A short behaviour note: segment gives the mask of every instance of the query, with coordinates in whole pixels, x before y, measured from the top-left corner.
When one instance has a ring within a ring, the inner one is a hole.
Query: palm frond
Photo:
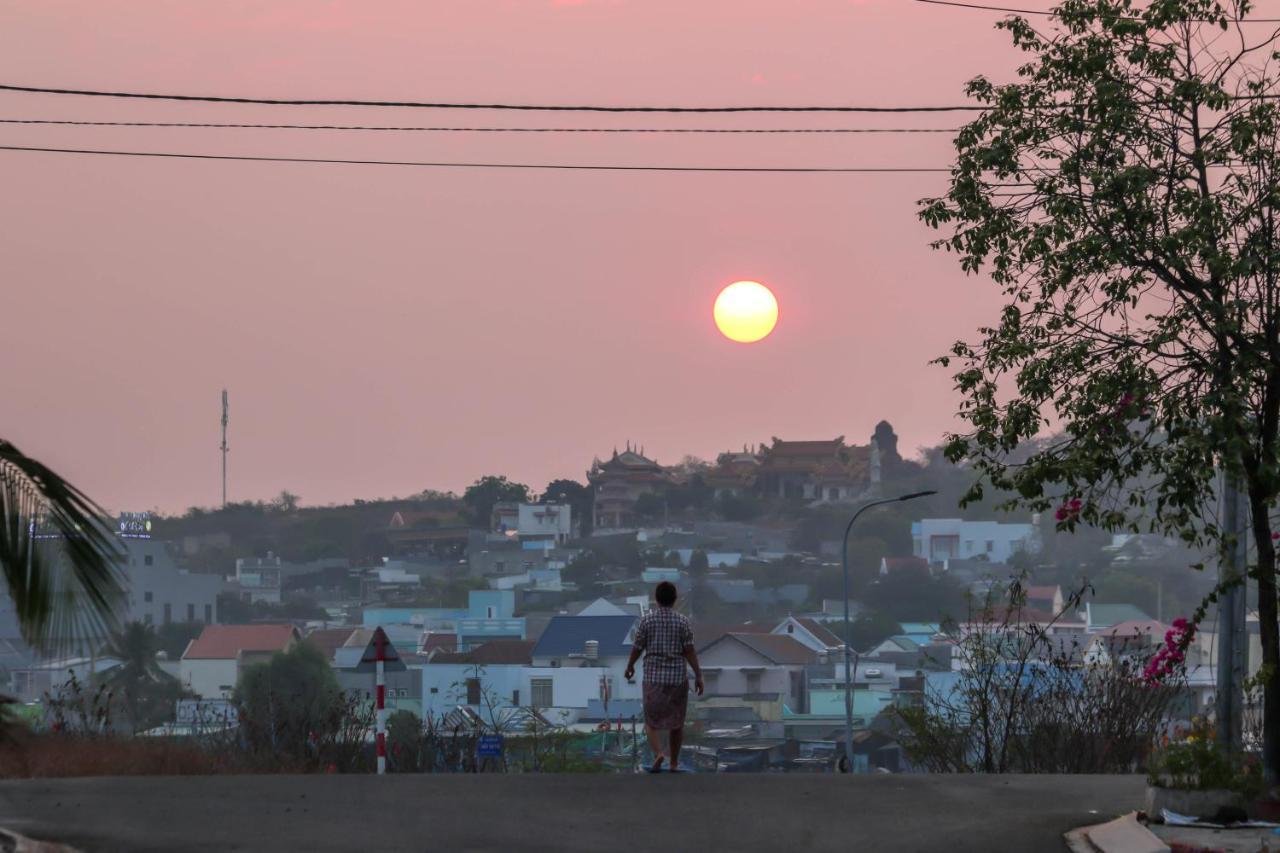
[[[124,601],[124,587],[120,565],[123,552],[106,521],[105,512],[83,492],[38,461],[22,453],[11,443],[0,439],[0,572],[14,603],[24,641],[45,652],[62,652],[84,642],[99,642],[115,629]]]

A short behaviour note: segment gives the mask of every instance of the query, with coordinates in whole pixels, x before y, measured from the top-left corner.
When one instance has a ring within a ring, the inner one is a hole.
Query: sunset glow
[[[778,304],[772,292],[762,284],[752,281],[738,281],[724,288],[716,299],[713,311],[716,326],[728,339],[742,343],[753,343],[767,337],[775,327],[778,317]]]

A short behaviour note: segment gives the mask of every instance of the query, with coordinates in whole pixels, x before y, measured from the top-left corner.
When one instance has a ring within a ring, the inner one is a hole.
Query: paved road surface
[[[1140,807],[1145,782],[1137,776],[861,776],[748,774],[578,775],[490,775],[151,777],[0,781],[0,824],[34,838],[65,842],[86,851],[390,851],[394,850],[667,851],[1020,851],[1063,851],[1063,832]]]

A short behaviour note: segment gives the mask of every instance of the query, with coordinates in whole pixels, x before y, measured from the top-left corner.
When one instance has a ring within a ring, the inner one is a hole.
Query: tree
[[[19,451],[12,443],[0,439],[0,572],[13,602],[23,639],[34,647],[49,650],[64,648],[84,639],[107,636],[115,627],[124,589],[118,563],[123,554],[103,520],[107,514],[84,493],[43,464]]]
[[[127,623],[111,640],[105,652],[106,656],[116,658],[122,662],[108,673],[106,681],[113,692],[121,697],[125,712],[134,732],[144,730],[172,717],[175,702],[184,693],[180,681],[160,668],[157,656],[161,649],[156,631],[150,626],[138,621]]]
[[[1274,32],[1257,38],[1235,21],[1250,14],[1252,2],[1209,0],[1067,0],[1056,9],[1054,26],[1040,30],[1021,17],[999,23],[1028,59],[1013,83],[997,85],[979,76],[966,89],[986,109],[955,136],[957,156],[946,195],[921,202],[921,219],[946,233],[934,246],[956,252],[965,271],[987,270],[1008,300],[998,319],[973,342],[959,341],[940,363],[953,363],[966,431],[952,437],[946,450],[951,460],[969,459],[996,488],[1015,493],[1014,503],[1041,511],[1054,509],[1064,529],[1084,522],[1108,529],[1151,529],[1226,554],[1236,536],[1215,519],[1217,471],[1240,482],[1251,513],[1265,686],[1263,765],[1270,781],[1280,778],[1280,641],[1271,510],[1280,495],[1280,244],[1276,239],[1280,155]],[[1008,464],[1008,450],[1036,434],[1051,420],[1062,432],[1017,466]]]
[[[304,759],[315,743],[332,736],[341,723],[343,712],[343,697],[331,667],[321,651],[309,643],[297,643],[287,651],[275,653],[269,661],[252,665],[243,670],[234,692],[234,701],[240,710],[242,730],[251,748],[275,752],[298,759]]]
[[[505,476],[489,475],[482,477],[465,490],[462,500],[471,515],[473,523],[488,528],[494,505],[500,502],[527,502],[530,498],[528,486],[508,480]]]
[[[667,503],[664,497],[654,492],[646,492],[639,495],[635,502],[633,510],[636,516],[643,520],[652,522],[663,519],[667,512]]]
[[[547,484],[540,499],[549,502],[565,502],[570,506],[572,519],[576,521],[582,536],[588,536],[593,528],[594,487],[584,485],[574,480],[566,479],[556,479]]]
[[[719,512],[728,521],[742,522],[749,521],[759,516],[763,508],[762,502],[757,496],[749,494],[738,495],[726,493],[717,500]]]
[[[298,509],[300,500],[299,496],[283,489],[273,501],[271,505],[272,509],[280,513],[289,514],[295,513]]]

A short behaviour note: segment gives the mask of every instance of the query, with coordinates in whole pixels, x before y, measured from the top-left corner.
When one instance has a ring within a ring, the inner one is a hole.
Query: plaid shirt
[[[643,683],[675,685],[687,682],[688,676],[683,651],[693,644],[693,633],[688,619],[670,608],[659,606],[651,610],[641,618],[635,634],[633,647],[645,651]]]

